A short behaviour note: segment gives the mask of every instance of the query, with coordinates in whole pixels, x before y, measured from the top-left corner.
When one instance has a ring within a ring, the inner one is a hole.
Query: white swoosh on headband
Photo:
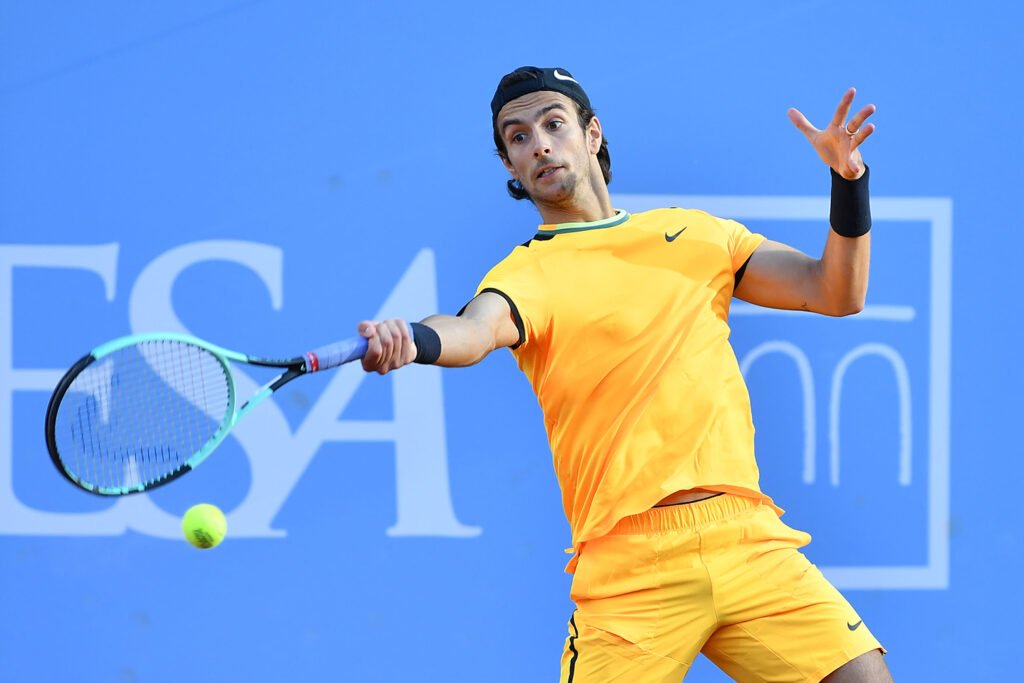
[[[556,68],[553,72],[554,78],[565,81],[570,81],[579,85],[578,81],[570,76],[560,73]]]

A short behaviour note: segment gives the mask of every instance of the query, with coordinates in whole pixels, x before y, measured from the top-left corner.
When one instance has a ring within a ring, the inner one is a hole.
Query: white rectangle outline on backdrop
[[[834,585],[842,589],[947,589],[949,582],[950,446],[949,435],[951,356],[952,204],[950,198],[878,198],[871,201],[873,220],[928,222],[931,231],[930,353],[929,365],[930,379],[929,411],[928,548],[926,565],[909,566],[836,566],[820,568]],[[740,220],[815,220],[826,226],[830,199],[822,197],[620,194],[612,194],[613,206],[635,212],[667,207],[694,207],[714,215]],[[876,306],[882,315],[913,316],[913,310],[906,307]],[[732,314],[789,314],[736,304]]]

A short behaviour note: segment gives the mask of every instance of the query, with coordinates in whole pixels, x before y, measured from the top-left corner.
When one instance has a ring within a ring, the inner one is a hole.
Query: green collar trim
[[[616,212],[612,217],[589,222],[572,222],[555,224],[553,228],[549,229],[545,229],[543,225],[538,229],[537,234],[541,236],[553,236],[559,234],[571,233],[599,229],[610,228],[620,225],[625,222],[630,218],[630,214],[623,210],[616,210]]]

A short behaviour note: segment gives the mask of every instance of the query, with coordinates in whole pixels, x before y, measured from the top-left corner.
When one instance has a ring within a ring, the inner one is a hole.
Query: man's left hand
[[[875,104],[868,104],[847,122],[847,118],[855,95],[855,88],[850,88],[843,96],[832,120],[824,130],[816,129],[801,112],[793,107],[787,113],[791,121],[809,140],[823,161],[844,178],[848,180],[855,180],[861,177],[865,171],[865,165],[858,147],[876,130],[874,124],[865,122],[876,110]]]

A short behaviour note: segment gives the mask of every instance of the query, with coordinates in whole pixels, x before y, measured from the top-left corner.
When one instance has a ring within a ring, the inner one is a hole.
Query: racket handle
[[[355,336],[344,340],[320,347],[304,354],[307,373],[330,369],[352,361],[363,359],[368,347],[368,340],[361,336]],[[414,333],[410,324],[406,323],[411,339]]]

